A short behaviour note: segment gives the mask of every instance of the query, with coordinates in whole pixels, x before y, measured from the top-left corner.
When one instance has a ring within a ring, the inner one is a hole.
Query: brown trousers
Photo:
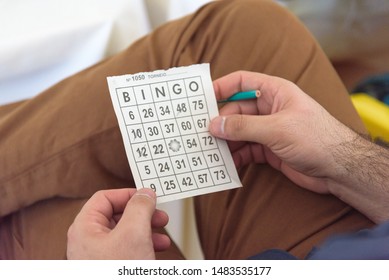
[[[0,114],[0,259],[60,259],[65,257],[67,229],[86,199],[99,189],[134,186],[107,87],[106,77],[110,76],[198,63],[209,62],[213,79],[237,70],[245,70],[261,72],[289,79],[297,84],[342,122],[358,131],[365,131],[363,126],[351,104],[345,88],[319,46],[296,18],[271,1],[249,0],[223,0],[209,4],[194,14],[162,26],[151,34],[139,40],[124,51],[59,83],[31,100],[1,107]],[[335,197],[315,194],[295,185],[280,173],[266,165],[252,165],[240,170],[244,188],[196,197],[195,211],[202,248],[206,259],[236,259],[245,258],[269,248],[284,249],[301,258],[328,236],[335,233],[352,231],[371,226],[371,221]],[[158,256],[162,258],[181,258],[179,251],[173,246],[171,250]]]

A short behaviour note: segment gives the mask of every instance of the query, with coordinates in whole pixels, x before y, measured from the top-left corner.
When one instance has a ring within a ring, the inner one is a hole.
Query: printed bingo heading
[[[216,138],[211,135],[208,128],[211,119],[218,115],[218,110],[209,70],[209,64],[201,64],[151,72],[111,77],[107,78],[111,97],[123,139],[130,166],[137,188],[149,187],[156,192],[158,203],[239,187],[241,184],[229,150],[225,141]]]

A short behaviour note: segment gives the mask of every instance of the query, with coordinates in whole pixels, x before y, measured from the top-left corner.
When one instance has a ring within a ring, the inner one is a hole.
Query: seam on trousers
[[[297,77],[296,76],[295,84],[299,85],[300,84],[300,80],[302,79],[309,68],[315,60],[313,59],[317,53],[317,47],[315,44],[312,49],[310,51],[309,57],[307,61],[303,67],[302,67],[301,71]]]

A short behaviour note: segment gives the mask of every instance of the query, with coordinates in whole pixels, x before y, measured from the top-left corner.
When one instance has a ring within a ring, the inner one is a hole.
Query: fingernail
[[[216,136],[224,136],[225,132],[225,123],[226,117],[224,116],[219,116],[215,118],[211,121],[210,130],[210,132]]]
[[[144,188],[140,189],[133,195],[138,196],[143,196],[147,197],[152,200],[154,201],[156,197],[156,195],[154,191],[150,189]]]

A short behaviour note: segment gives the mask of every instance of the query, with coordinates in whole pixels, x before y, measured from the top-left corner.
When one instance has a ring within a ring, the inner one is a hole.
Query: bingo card
[[[137,188],[149,187],[156,192],[158,203],[164,202],[222,190],[240,187],[241,183],[229,150],[225,141],[216,138],[211,135],[208,128],[211,119],[218,115],[218,110],[210,74],[209,63],[129,75],[107,77],[111,97],[123,139],[130,166]]]

